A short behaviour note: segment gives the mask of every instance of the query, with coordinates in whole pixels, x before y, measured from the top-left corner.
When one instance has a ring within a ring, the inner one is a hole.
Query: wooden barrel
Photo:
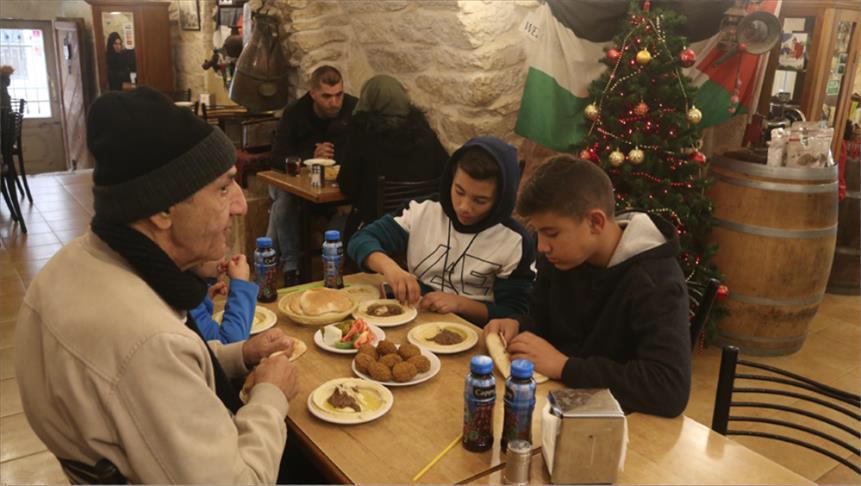
[[[830,277],[828,282],[827,291],[834,294],[861,295],[861,228],[858,223],[861,219],[861,145],[857,142],[845,142],[848,148],[844,176],[846,187],[845,197],[839,204],[837,243]]]
[[[743,353],[759,355],[781,355],[790,354],[800,349],[807,334],[808,326],[822,300],[832,264],[836,239],[838,198],[837,168],[797,168],[773,167],[714,156],[710,168],[710,175],[715,180],[708,193],[713,202],[715,223],[711,237],[720,247],[713,261],[725,276],[725,283],[729,288],[729,298],[724,302],[731,314],[719,322],[717,336],[719,343],[737,345]]]

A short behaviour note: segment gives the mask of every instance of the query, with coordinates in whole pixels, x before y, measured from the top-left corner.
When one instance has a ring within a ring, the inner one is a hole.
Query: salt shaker
[[[524,485],[528,484],[530,479],[530,471],[532,451],[532,447],[529,441],[517,439],[509,441],[507,445],[506,462],[502,477],[502,484]]]
[[[322,166],[318,164],[312,164],[310,170],[311,182],[311,186],[317,188],[322,187],[323,179],[323,173]]]

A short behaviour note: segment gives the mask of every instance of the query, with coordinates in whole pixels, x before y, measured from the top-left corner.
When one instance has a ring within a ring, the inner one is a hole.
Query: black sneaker
[[[299,278],[299,274],[297,270],[289,270],[284,272],[284,287],[291,287],[299,284],[300,282]]]

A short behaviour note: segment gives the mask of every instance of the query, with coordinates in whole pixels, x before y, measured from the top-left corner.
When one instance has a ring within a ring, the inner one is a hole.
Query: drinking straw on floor
[[[456,445],[460,442],[462,438],[462,434],[459,434],[455,439],[432,460],[424,467],[412,478],[411,482],[415,483],[423,477],[431,467],[441,460],[443,456],[447,453]]]

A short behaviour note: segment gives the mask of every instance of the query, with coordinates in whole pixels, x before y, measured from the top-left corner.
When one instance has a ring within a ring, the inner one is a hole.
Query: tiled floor
[[[7,207],[0,202],[0,484],[67,484],[56,461],[30,429],[22,412],[12,361],[15,317],[26,287],[39,270],[58,248],[86,230],[92,213],[91,172],[81,172],[74,174],[44,175],[29,178],[35,204],[23,203],[29,234],[23,235],[11,221]],[[810,333],[802,350],[791,356],[759,360],[779,366],[857,393],[861,392],[861,298],[827,295],[810,327]],[[832,460],[795,446],[747,438],[737,438],[740,442],[812,480],[826,484],[861,484],[861,477]],[[686,415],[710,426],[720,352],[715,347],[696,353],[694,360],[694,381],[691,398]],[[830,447],[845,456],[849,454]]]

